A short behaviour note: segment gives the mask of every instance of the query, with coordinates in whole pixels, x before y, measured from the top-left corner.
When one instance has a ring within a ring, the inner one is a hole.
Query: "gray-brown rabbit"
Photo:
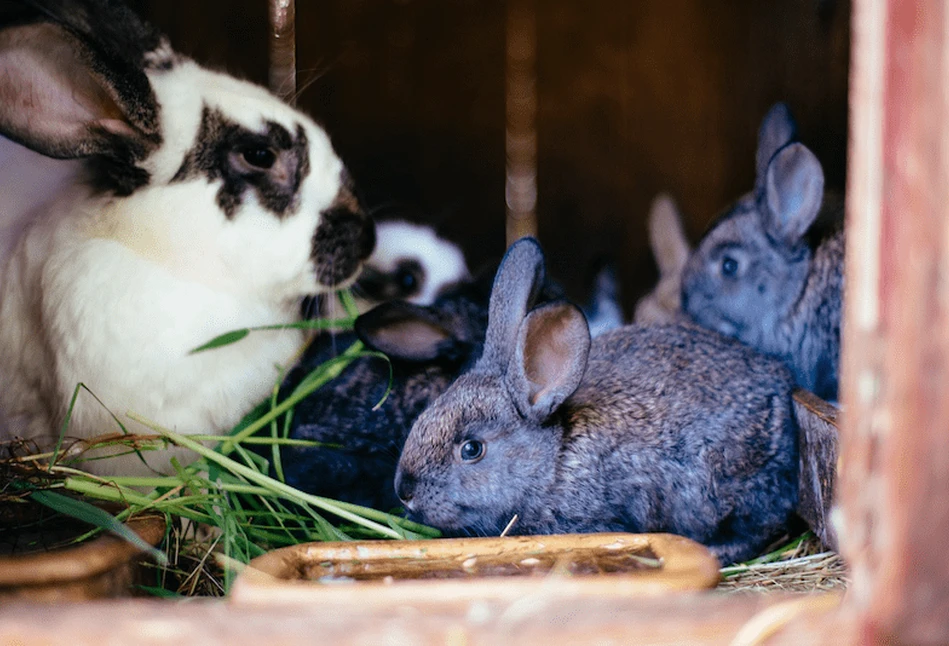
[[[783,531],[797,499],[797,442],[790,395],[794,382],[782,363],[716,333],[689,325],[626,326],[591,341],[586,322],[578,308],[562,302],[544,305],[528,313],[528,304],[544,277],[543,254],[535,241],[526,238],[512,245],[497,274],[491,295],[487,336],[482,358],[417,418],[404,447],[396,477],[396,490],[410,516],[455,535],[499,533],[516,513],[515,534],[601,531],[674,532],[707,544],[723,563],[752,557]]]
[[[844,234],[839,230],[820,243],[813,252],[806,236],[817,218],[840,206],[824,199],[824,172],[817,158],[803,145],[795,142],[795,124],[787,107],[780,103],[773,106],[761,123],[756,161],[757,175],[754,190],[742,198],[717,220],[690,257],[682,277],[682,309],[699,324],[736,338],[787,363],[799,385],[827,399],[837,399],[844,254]]]

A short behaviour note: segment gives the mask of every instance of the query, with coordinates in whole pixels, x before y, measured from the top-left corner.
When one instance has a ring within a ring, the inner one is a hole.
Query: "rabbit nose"
[[[401,471],[396,475],[395,482],[395,488],[398,496],[405,506],[407,510],[411,511],[411,505],[417,484],[417,479],[412,475]]]
[[[368,258],[374,250],[376,239],[374,222],[359,209],[352,209],[347,206],[339,205],[321,213],[321,221],[313,237],[311,255],[316,264],[316,276],[319,283],[328,287],[334,287],[352,278],[361,267],[362,262]]]

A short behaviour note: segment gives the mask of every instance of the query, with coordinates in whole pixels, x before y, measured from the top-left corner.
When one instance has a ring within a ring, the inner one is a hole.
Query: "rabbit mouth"
[[[460,504],[455,504],[448,508],[442,508],[435,510],[413,509],[406,505],[407,518],[412,521],[427,525],[438,529],[447,537],[494,536],[501,534],[503,524],[493,519],[485,518],[483,509]]]
[[[686,311],[696,323],[725,335],[725,336],[737,337],[745,326],[723,315],[722,313],[710,308],[688,308]]]

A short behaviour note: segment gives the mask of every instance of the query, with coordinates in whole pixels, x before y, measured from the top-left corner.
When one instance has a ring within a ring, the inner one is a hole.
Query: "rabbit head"
[[[286,299],[329,290],[351,280],[373,248],[373,230],[353,196],[351,183],[325,132],[308,117],[284,104],[262,88],[204,68],[172,50],[166,39],[120,3],[108,0],[26,2],[0,35],[0,133],[36,152],[59,159],[82,159],[87,190],[101,201],[86,233],[113,240],[170,271],[197,281],[275,299]]]
[[[648,218],[648,225],[650,245],[659,271],[659,279],[655,289],[638,301],[634,315],[634,322],[644,324],[670,322],[677,319],[681,312],[681,277],[691,249],[683,228],[682,217],[673,199],[668,194],[661,194],[653,201]]]
[[[396,474],[396,490],[408,513],[449,533],[498,533],[516,510],[523,510],[531,497],[539,496],[551,485],[562,432],[559,425],[548,423],[565,399],[575,391],[583,375],[590,346],[590,335],[584,316],[574,305],[553,302],[527,313],[544,279],[543,256],[535,240],[523,239],[513,244],[499,267],[490,298],[488,326],[483,354],[472,370],[458,378],[416,421],[407,439]]]
[[[483,271],[473,280],[464,281],[449,288],[428,306],[398,301],[383,303],[355,319],[355,333],[368,349],[386,354],[388,362],[374,354],[357,358],[339,376],[301,401],[294,411],[290,433],[291,437],[319,441],[322,446],[288,448],[283,451],[283,465],[287,483],[312,493],[382,509],[399,506],[392,483],[400,451],[412,425],[425,408],[480,357],[487,327],[490,294],[495,272]],[[354,340],[353,334],[323,335],[314,340],[300,364],[289,374],[282,389],[289,393],[313,368],[334,357]],[[557,285],[547,283],[537,298],[542,301],[563,297]]]
[[[223,432],[263,397],[304,341],[301,331],[292,329],[254,335],[233,346],[192,356],[190,350],[234,328],[291,322],[299,318],[302,297],[350,284],[373,249],[375,230],[357,203],[350,180],[324,129],[259,86],[204,68],[172,49],[164,37],[117,0],[24,0],[0,5],[0,133],[25,153],[66,161],[78,169],[59,191],[26,213],[0,206],[0,231],[18,236],[0,250],[0,370],[6,379],[0,397],[0,434],[34,437],[58,433],[77,383],[85,383],[102,405],[80,397],[67,434],[85,437],[117,430],[107,408],[121,416],[130,409],[162,424],[192,432]]]
[[[438,236],[432,227],[415,224],[400,220],[388,220],[376,222],[377,245],[355,285],[355,292],[365,300],[366,309],[377,303],[399,299],[417,305],[430,305],[446,289],[455,284],[470,278],[464,255],[458,246]]]
[[[804,236],[822,208],[824,179],[822,167],[812,152],[800,143],[794,143],[795,124],[785,104],[776,104],[766,115],[760,127],[756,157],[757,175],[753,192],[743,197],[717,220],[699,244],[686,265],[682,280],[682,308],[698,323],[758,347],[766,345],[761,337],[763,330],[777,328],[781,318],[799,297],[807,278],[812,253]]]
[[[392,485],[399,452],[414,420],[479,355],[484,339],[491,282],[489,276],[455,285],[427,307],[395,300],[381,304],[356,319],[355,333],[323,334],[314,339],[300,363],[286,376],[281,397],[293,391],[313,369],[334,358],[358,337],[373,354],[355,358],[340,375],[302,400],[295,408],[290,429],[292,438],[318,441],[319,447],[287,447],[281,452],[286,483],[311,493],[380,509],[390,509],[399,505]],[[380,351],[388,360],[378,357]]]

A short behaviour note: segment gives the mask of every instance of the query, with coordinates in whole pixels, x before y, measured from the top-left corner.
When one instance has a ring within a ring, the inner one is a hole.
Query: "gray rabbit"
[[[420,413],[481,355],[487,324],[489,299],[494,271],[481,273],[477,278],[456,284],[427,306],[398,301],[381,304],[356,319],[355,333],[323,334],[315,339],[298,365],[287,376],[281,388],[281,398],[293,390],[314,368],[335,356],[359,337],[369,349],[387,354],[389,362],[375,355],[356,358],[340,376],[302,400],[295,408],[290,428],[290,438],[319,441],[321,446],[284,448],[281,454],[286,483],[312,493],[384,510],[400,506],[392,485],[399,453],[413,423]],[[540,301],[563,297],[561,289],[549,283],[541,290]]]
[[[844,236],[840,229],[828,237],[813,251],[805,236],[822,211],[824,200],[824,174],[818,159],[803,145],[795,142],[795,123],[784,103],[773,106],[761,123],[756,161],[757,175],[753,192],[743,197],[717,220],[690,257],[683,274],[682,307],[697,323],[736,338],[768,354],[782,358],[791,369],[798,384],[827,399],[837,399],[841,316],[843,284]]]
[[[396,490],[410,516],[454,535],[500,533],[516,513],[513,534],[608,531],[673,532],[706,543],[723,563],[752,557],[783,531],[797,500],[797,442],[790,394],[794,383],[782,363],[709,330],[689,325],[626,326],[591,340],[584,316],[575,306],[558,301],[529,311],[530,304],[544,276],[544,257],[535,240],[523,239],[511,246],[497,274],[491,296],[485,346],[481,359],[418,417],[405,443],[396,475]]]

